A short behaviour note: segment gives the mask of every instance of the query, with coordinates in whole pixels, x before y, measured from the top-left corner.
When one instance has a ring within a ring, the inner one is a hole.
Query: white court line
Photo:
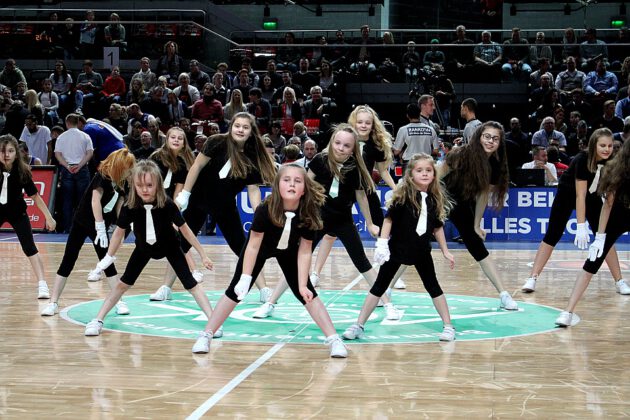
[[[310,325],[306,322],[297,326],[295,334],[294,332],[291,338],[285,339],[276,344],[219,390],[198,407],[195,411],[188,416],[186,420],[196,420],[201,418],[206,413],[224,397],[228,394],[254,372],[258,368],[272,357],[286,345],[289,343],[305,329]],[[332,296],[325,304],[325,306],[337,300],[358,283],[361,281],[364,275],[360,274],[338,293]]]

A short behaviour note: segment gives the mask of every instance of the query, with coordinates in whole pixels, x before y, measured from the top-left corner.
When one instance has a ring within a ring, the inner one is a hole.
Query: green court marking
[[[548,332],[556,329],[554,322],[560,311],[554,308],[518,301],[520,311],[507,311],[499,309],[499,298],[493,298],[456,295],[446,295],[453,323],[457,331],[457,340],[477,340],[503,338]],[[234,311],[224,324],[223,341],[275,343],[290,338],[292,343],[321,343],[324,337],[301,304],[288,291],[280,300],[271,318],[255,320],[252,315],[260,305],[257,292],[253,291]],[[113,310],[105,319],[104,330],[177,338],[194,339],[204,327],[207,319],[187,292],[173,293],[173,300],[162,302],[149,302],[149,295],[124,296],[131,311],[131,315],[119,316]],[[364,339],[352,341],[358,344],[435,342],[442,329],[442,323],[427,293],[400,292],[394,294],[393,302],[404,314],[400,321],[385,321],[383,308],[376,308],[366,326],[366,334]],[[355,321],[365,298],[366,291],[318,290],[319,297],[327,304],[329,313],[339,333]],[[77,304],[62,311],[62,317],[72,322],[85,324],[95,316],[102,304],[100,300]],[[208,291],[207,295],[214,306],[219,298],[223,295],[223,291]],[[296,327],[305,324],[305,328],[295,337]]]

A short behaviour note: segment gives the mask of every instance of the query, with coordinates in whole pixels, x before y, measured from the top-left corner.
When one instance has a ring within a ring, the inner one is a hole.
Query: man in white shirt
[[[49,128],[45,126],[37,124],[37,116],[30,114],[25,117],[25,126],[20,136],[20,140],[26,143],[31,154],[33,156],[40,159],[43,164],[49,164],[52,156],[51,133]]]
[[[532,149],[533,160],[522,165],[523,169],[545,169],[545,185],[553,185],[557,183],[557,172],[556,168],[553,164],[548,162],[547,153],[547,149],[541,146],[537,146]]]
[[[305,168],[308,168],[310,162],[317,153],[317,144],[314,140],[310,139],[304,142],[303,147],[303,152],[304,156],[301,158],[295,161],[295,163]]]
[[[425,153],[434,156],[438,156],[439,144],[439,139],[435,130],[427,124],[421,121],[420,108],[414,103],[407,105],[407,117],[410,123],[398,129],[395,142],[392,148],[395,155],[398,156],[402,154],[403,164],[403,169],[414,154],[421,153]]]

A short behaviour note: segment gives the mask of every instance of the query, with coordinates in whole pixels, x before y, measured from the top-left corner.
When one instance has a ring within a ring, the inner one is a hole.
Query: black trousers
[[[80,251],[84,244],[85,239],[89,237],[92,243],[96,237],[96,232],[95,228],[87,228],[82,226],[75,221],[72,225],[67,241],[62,261],[57,271],[57,274],[64,277],[68,277],[71,273],[78,258]],[[93,246],[99,260],[104,258],[107,253],[107,248],[103,248],[93,243]],[[117,271],[114,264],[111,264],[105,271],[106,276],[111,277],[116,275]]]

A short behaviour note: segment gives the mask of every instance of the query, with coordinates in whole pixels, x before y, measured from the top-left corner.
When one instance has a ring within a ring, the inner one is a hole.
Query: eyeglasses
[[[501,138],[500,136],[492,136],[491,134],[487,133],[483,133],[481,136],[484,140],[489,141],[491,141],[495,143],[499,143]]]

